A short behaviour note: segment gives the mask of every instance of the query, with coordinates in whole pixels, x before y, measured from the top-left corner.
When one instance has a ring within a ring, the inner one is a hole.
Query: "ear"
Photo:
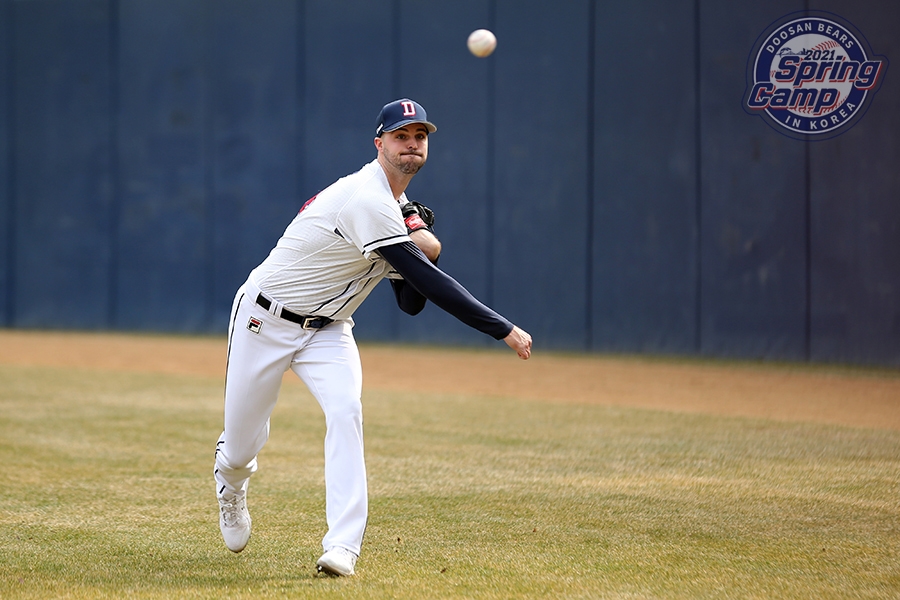
[[[381,151],[383,146],[383,142],[381,138],[379,137],[375,137],[374,140],[374,144],[376,148],[380,153]]]

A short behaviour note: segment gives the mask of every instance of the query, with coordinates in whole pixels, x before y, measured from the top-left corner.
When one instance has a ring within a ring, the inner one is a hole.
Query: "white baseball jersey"
[[[326,515],[328,531],[323,539],[323,550],[338,546],[359,554],[367,519],[367,490],[362,438],[361,365],[352,330],[351,315],[381,279],[391,274],[391,265],[374,251],[386,245],[410,241],[400,208],[407,198],[395,199],[381,165],[375,160],[357,172],[335,182],[308,202],[295,217],[267,258],[254,270],[236,295],[231,317],[225,397],[225,428],[216,445],[215,479],[217,495],[246,494],[250,477],[257,468],[257,455],[268,440],[270,415],[275,406],[284,372],[290,368],[303,380],[324,411],[327,427],[325,446]],[[278,317],[284,307],[300,315],[329,317],[335,321],[315,330]],[[265,306],[256,303],[261,291],[268,298]]]
[[[390,265],[374,251],[384,245],[410,241],[399,207],[407,201],[403,194],[399,203],[394,197],[381,165],[375,159],[360,170],[337,181],[308,202],[289,225],[271,253],[250,275],[251,281],[263,292],[296,313],[312,316],[324,316],[337,320],[348,320],[380,280],[390,273]]]
[[[362,367],[353,332],[352,314],[384,277],[406,279],[391,282],[399,308],[410,315],[419,314],[427,300],[470,326],[499,340],[511,334],[513,324],[474,298],[463,286],[435,266],[410,238],[402,210],[408,201],[405,195],[395,198],[383,167],[376,159],[322,191],[302,207],[266,259],[254,269],[235,295],[230,318],[224,405],[224,429],[217,440],[213,476],[220,509],[220,528],[227,547],[234,552],[242,551],[250,536],[250,520],[246,507],[250,479],[259,466],[258,457],[270,434],[270,418],[275,407],[285,372],[291,370],[302,380],[321,407],[325,417],[324,462],[326,533],[322,540],[323,551],[340,549],[359,556],[368,518],[367,479],[363,448]],[[422,123],[430,134],[436,130],[419,104],[405,98],[386,105],[379,116],[377,135],[413,123]]]
[[[257,457],[269,437],[269,419],[276,404],[284,373],[290,369],[304,382],[325,412],[325,475],[327,532],[322,541],[324,551],[338,546],[358,555],[367,523],[368,501],[362,430],[362,370],[358,351],[352,332],[352,314],[382,278],[398,275],[376,249],[388,254],[410,282],[418,280],[413,290],[430,290],[428,298],[468,324],[498,339],[507,336],[513,324],[475,300],[461,285],[428,262],[411,241],[400,210],[407,197],[395,199],[381,164],[376,160],[323,190],[300,210],[274,248],[236,293],[229,328],[228,362],[225,389],[225,428],[217,442],[214,476],[217,496],[224,500],[246,495],[250,477],[258,468]],[[330,317],[333,321],[312,329],[284,316],[284,309],[303,316]]]

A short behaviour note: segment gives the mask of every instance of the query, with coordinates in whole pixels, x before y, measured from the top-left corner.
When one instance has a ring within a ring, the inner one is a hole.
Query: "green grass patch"
[[[325,530],[322,461],[323,418],[317,404],[301,385],[285,385],[248,499],[255,529],[247,550],[234,556],[220,540],[212,474],[213,451],[222,423],[222,382],[203,378],[0,366],[0,456],[6,475],[0,511],[0,598],[897,598],[900,594],[900,432],[602,407],[430,394],[364,394],[371,515],[356,578],[338,579],[316,576],[314,566]]]

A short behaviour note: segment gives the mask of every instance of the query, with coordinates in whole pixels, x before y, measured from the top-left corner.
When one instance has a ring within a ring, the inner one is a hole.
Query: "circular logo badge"
[[[888,63],[886,57],[873,55],[864,37],[850,24],[829,13],[804,12],[788,15],[772,25],[761,35],[749,57],[744,107],[748,112],[761,116],[780,132],[795,138],[808,140],[829,139],[847,130],[863,116],[884,77]]]

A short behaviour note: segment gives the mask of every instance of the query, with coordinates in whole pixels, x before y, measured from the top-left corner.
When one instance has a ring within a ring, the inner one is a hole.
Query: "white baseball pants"
[[[328,530],[323,540],[324,551],[338,545],[359,554],[367,520],[367,486],[363,444],[361,393],[362,373],[358,349],[352,334],[352,322],[336,321],[320,329],[304,329],[299,325],[279,317],[282,306],[274,301],[267,311],[255,303],[259,291],[249,279],[236,294],[230,323],[224,411],[224,430],[217,444],[215,471],[217,494],[245,489],[249,478],[257,469],[257,456],[268,439],[270,417],[276,403],[284,373],[290,368],[304,382],[323,410],[326,424],[325,457],[326,517]]]

